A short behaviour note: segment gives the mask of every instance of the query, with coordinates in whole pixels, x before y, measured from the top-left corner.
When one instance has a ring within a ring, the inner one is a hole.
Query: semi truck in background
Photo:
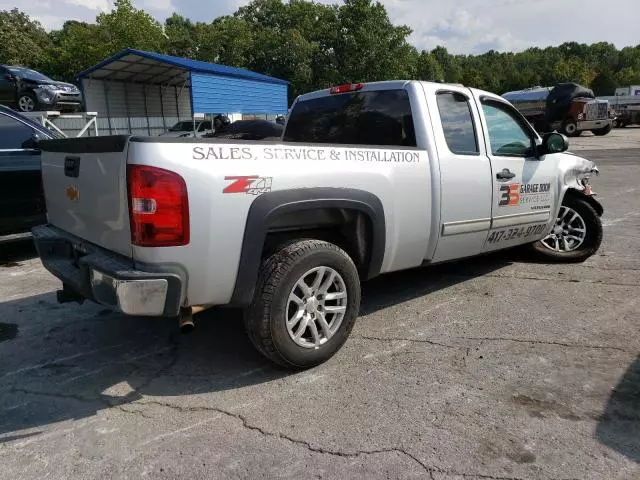
[[[612,111],[614,116],[613,123],[614,128],[623,128],[629,125],[640,124],[640,85],[632,85],[625,87],[617,88],[615,92],[615,96],[609,97],[599,97],[599,99],[610,101]]]
[[[625,87],[621,87],[616,89],[615,94],[616,97],[623,96],[640,96],[640,85],[630,85],[632,86]]]
[[[535,87],[506,93],[501,96],[509,101],[522,113],[538,132],[544,133],[556,130],[572,137],[578,136],[584,131],[589,131],[598,136],[606,135],[612,130],[612,121],[609,110],[609,101],[595,98],[593,91],[574,83],[560,83],[552,87]]]

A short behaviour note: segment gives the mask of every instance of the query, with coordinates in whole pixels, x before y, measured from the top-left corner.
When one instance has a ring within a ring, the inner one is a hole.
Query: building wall
[[[180,120],[187,120],[192,117],[189,87],[148,85],[87,79],[83,79],[82,84],[86,111],[98,113],[99,134],[103,135],[128,133],[140,135],[158,135]]]
[[[202,74],[193,72],[191,76],[193,111],[199,113],[210,113],[233,112],[244,114],[283,114],[287,112],[288,103],[287,92],[287,85],[262,82],[231,77],[226,77],[209,74]]]
[[[85,100],[85,111],[98,113],[99,135],[121,134],[158,135],[180,120],[188,120],[192,118],[191,100],[193,91],[194,104],[193,112],[211,114],[226,113],[232,122],[243,118],[263,118],[274,119],[277,114],[285,114],[288,110],[287,85],[274,84],[214,75],[192,73],[192,87],[147,85],[104,80],[82,79],[81,83]],[[60,120],[71,135],[80,130],[81,126],[80,122]]]

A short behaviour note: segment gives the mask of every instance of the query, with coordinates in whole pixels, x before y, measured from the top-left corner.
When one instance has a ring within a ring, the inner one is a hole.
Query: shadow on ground
[[[0,319],[15,319],[15,327],[6,323],[0,348],[0,443],[39,434],[44,426],[57,422],[93,416],[97,411],[109,408],[121,408],[147,396],[166,397],[223,391],[257,385],[295,374],[274,367],[253,349],[244,331],[241,312],[229,309],[221,309],[204,312],[197,317],[198,326],[193,334],[184,336],[179,333],[175,321],[143,318],[128,318],[93,305],[57,305],[53,293],[0,303]],[[503,258],[494,255],[457,263],[387,275],[366,284],[363,293],[362,313],[366,314],[425,295],[498,269],[508,264]],[[22,432],[32,427],[36,431]]]
[[[612,392],[605,409],[604,413],[601,417],[596,429],[596,436],[601,443],[636,462],[640,462],[640,355],[628,369]]]
[[[15,267],[19,266],[19,262],[32,259],[38,256],[32,239],[28,238],[29,239],[17,240],[0,240],[0,268],[5,267]]]

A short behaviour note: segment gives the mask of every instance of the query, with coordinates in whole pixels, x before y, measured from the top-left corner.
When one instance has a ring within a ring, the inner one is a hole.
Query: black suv
[[[24,67],[0,65],[0,103],[11,107],[22,112],[29,112],[43,110],[70,111],[74,112],[82,108],[82,95],[79,89],[73,84],[56,81],[36,71]]]

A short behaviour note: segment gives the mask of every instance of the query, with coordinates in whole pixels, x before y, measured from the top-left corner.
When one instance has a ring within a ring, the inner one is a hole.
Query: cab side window
[[[3,114],[0,114],[0,150],[18,150],[26,148],[32,139],[34,132],[32,128],[15,119]]]
[[[497,102],[493,102],[483,101],[482,106],[488,129],[489,136],[492,154],[496,156],[513,156],[524,157],[532,154],[532,138],[527,130],[523,127],[515,114],[508,107]]]
[[[468,98],[460,93],[448,92],[439,92],[437,95],[437,102],[440,116],[445,138],[450,151],[455,154],[464,155],[478,155],[479,151],[476,131]]]

